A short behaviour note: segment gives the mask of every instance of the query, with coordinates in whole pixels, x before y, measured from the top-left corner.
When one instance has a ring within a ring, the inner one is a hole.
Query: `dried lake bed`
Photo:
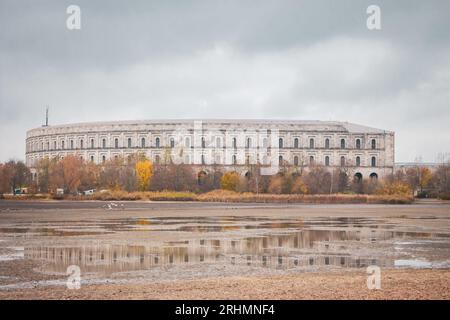
[[[449,298],[450,286],[450,204],[430,202],[407,205],[333,205],[227,204],[176,202],[134,202],[0,201],[0,299],[31,298],[95,298],[178,298],[191,299],[216,298],[278,298],[282,299],[327,298]],[[382,272],[382,289],[375,292],[368,290],[366,268],[373,265],[380,267]],[[80,267],[80,290],[69,290],[66,285],[68,279],[67,270],[70,265]]]

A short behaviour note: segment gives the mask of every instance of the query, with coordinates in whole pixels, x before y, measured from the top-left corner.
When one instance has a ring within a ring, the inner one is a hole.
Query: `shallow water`
[[[241,269],[247,267],[253,270],[288,270],[309,271],[347,268],[362,268],[372,265],[395,268],[408,267],[419,268],[450,267],[450,234],[443,232],[429,232],[413,230],[381,219],[359,218],[319,218],[303,219],[235,216],[195,217],[170,217],[107,219],[83,221],[42,221],[31,224],[23,222],[0,228],[0,236],[29,239],[34,237],[37,241],[25,246],[22,253],[8,254],[4,259],[27,259],[46,262],[40,271],[65,274],[68,265],[78,265],[84,273],[110,274],[117,272],[157,270],[168,272],[175,267],[182,272],[197,269],[208,271],[211,266]],[[125,244],[108,244],[96,241],[80,244],[78,236],[116,235],[122,233],[131,235],[142,234],[168,234],[177,239],[156,244],[129,241]],[[41,244],[38,239],[55,238],[51,245]],[[57,238],[64,239],[64,245],[58,245]]]

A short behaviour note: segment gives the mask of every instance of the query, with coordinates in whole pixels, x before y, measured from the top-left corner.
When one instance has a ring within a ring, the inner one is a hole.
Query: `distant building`
[[[279,168],[278,165],[307,168],[312,165],[322,165],[329,168],[346,167],[350,173],[360,178],[376,178],[392,173],[394,169],[395,140],[393,132],[345,122],[288,120],[161,120],[102,122],[71,124],[39,127],[28,131],[26,139],[26,162],[29,167],[34,167],[39,159],[76,155],[87,161],[91,161],[100,164],[111,159],[128,156],[138,152],[144,154],[155,163],[169,160],[178,163],[190,164],[207,173],[211,166],[221,166],[228,170],[236,170],[242,174],[246,173],[250,165],[259,164],[263,167]]]

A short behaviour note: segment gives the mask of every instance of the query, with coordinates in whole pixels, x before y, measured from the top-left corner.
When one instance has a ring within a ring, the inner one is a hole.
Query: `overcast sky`
[[[396,161],[413,161],[420,155],[424,161],[435,161],[439,153],[450,152],[450,1],[360,1],[241,0],[167,1],[70,1],[0,0],[0,162],[11,158],[24,159],[26,130],[42,125],[45,120],[45,106],[50,105],[50,124],[90,121],[166,118],[260,118],[332,120],[353,122],[396,132]],[[67,30],[66,25],[66,7],[76,3],[81,9],[81,30]],[[381,8],[381,30],[367,30],[367,6],[375,4]]]

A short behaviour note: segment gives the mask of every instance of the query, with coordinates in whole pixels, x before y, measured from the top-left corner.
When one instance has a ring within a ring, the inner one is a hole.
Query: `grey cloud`
[[[61,123],[98,120],[189,117],[266,118],[289,118],[351,121],[397,131],[397,160],[412,161],[418,155],[431,162],[439,152],[448,152],[450,130],[445,124],[450,121],[448,84],[450,77],[450,23],[447,16],[450,8],[448,1],[249,1],[22,1],[2,0],[0,6],[0,135],[9,137],[0,142],[0,162],[11,157],[23,158],[25,130],[43,123],[45,104],[51,105],[51,123]],[[65,27],[65,9],[70,4],[78,4],[82,11],[82,31],[68,31]],[[367,31],[365,10],[369,4],[379,4],[382,11],[382,31]],[[437,127],[441,134],[436,136]]]

